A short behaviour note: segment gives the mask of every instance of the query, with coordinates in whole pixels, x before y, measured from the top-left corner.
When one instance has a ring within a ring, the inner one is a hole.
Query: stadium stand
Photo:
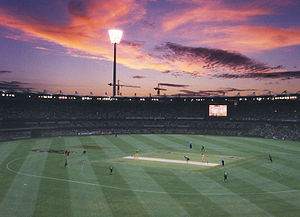
[[[64,95],[52,95],[33,93],[0,92],[0,140],[40,137],[72,135],[109,134],[116,133],[120,134],[129,133],[178,133],[224,135],[253,136],[278,139],[300,140],[300,94],[236,97],[130,97],[86,96]],[[221,117],[209,115],[209,105],[226,105],[227,114]]]

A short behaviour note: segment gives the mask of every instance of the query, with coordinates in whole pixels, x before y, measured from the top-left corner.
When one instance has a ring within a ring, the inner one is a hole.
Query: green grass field
[[[282,141],[257,138],[192,135],[171,135],[154,134],[150,135],[120,135],[116,137],[111,135],[32,139],[28,140],[6,141],[0,143],[0,217],[43,217],[76,216],[80,217],[103,216],[119,216],[123,217],[140,216],[181,216],[289,216],[293,217],[300,216],[300,142]],[[221,163],[221,158],[225,158],[225,166],[209,167],[194,165],[167,163],[124,159],[125,156],[133,156],[138,148],[139,156],[179,160],[184,160],[184,155],[190,156],[192,161],[201,161],[200,149],[203,144],[206,149],[205,162]],[[34,152],[33,149],[70,150],[74,152],[68,158],[69,168],[64,168],[65,156],[61,154],[42,152]],[[228,171],[228,183],[224,183],[223,178],[224,170]],[[108,173],[110,165],[114,168],[112,176]],[[273,158],[272,164],[268,160],[269,152]],[[189,149],[189,142],[193,142],[193,150]],[[83,154],[84,149],[87,153]]]

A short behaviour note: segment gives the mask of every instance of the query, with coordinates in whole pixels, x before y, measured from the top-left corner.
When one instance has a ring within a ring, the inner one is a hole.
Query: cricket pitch
[[[183,160],[174,160],[158,158],[141,157],[125,156],[127,157],[122,157],[126,159],[141,160],[148,161],[163,162],[172,163],[187,164],[187,161]],[[205,166],[209,166],[211,167],[220,165],[221,164],[213,163],[192,161],[188,161],[188,164],[195,165]]]

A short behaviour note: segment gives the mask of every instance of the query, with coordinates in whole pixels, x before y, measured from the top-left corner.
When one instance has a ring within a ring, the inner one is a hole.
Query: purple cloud
[[[0,70],[0,74],[4,74],[11,73],[13,72],[9,70]]]
[[[192,63],[197,64],[201,63],[201,67],[205,69],[209,69],[226,68],[235,72],[263,72],[270,71],[272,68],[262,63],[260,63],[246,56],[239,53],[226,51],[227,50],[205,48],[201,47],[190,47],[177,44],[169,42],[167,42],[162,45],[155,48],[155,51],[161,52],[161,57],[166,61],[179,61],[188,62]],[[170,73],[168,70],[163,73]]]
[[[158,83],[158,85],[162,86],[177,87],[188,87],[189,85],[176,84],[168,83]]]
[[[136,79],[140,79],[147,78],[145,76],[135,75],[136,76],[132,76],[132,78]]]
[[[122,46],[123,45],[131,47],[138,47],[139,48],[143,46],[145,42],[143,41],[134,41],[122,40],[121,44],[122,42]]]
[[[189,90],[180,90],[180,95],[191,96],[202,96],[221,95],[225,95],[226,93],[237,92],[244,92],[253,91],[257,91],[257,89],[251,89],[253,88],[248,89],[244,89],[230,88],[222,88],[224,89],[208,90],[193,91]]]
[[[263,79],[280,79],[285,80],[294,78],[295,79],[300,79],[300,71],[288,71],[284,72],[280,72],[262,73],[257,72],[255,73],[235,74],[229,74],[227,73],[214,75],[214,77],[220,78],[233,79],[238,79],[251,78],[260,80]]]
[[[0,88],[1,90],[18,91],[29,91],[33,89],[34,88],[27,87],[28,83],[21,82],[17,81],[12,81],[8,82],[6,81],[0,81]]]

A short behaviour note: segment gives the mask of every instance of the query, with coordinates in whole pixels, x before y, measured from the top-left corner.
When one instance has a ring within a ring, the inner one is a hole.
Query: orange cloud
[[[94,37],[99,37],[99,30],[105,30],[105,37],[107,37],[107,29],[122,25],[122,24],[133,23],[137,20],[140,20],[144,15],[146,13],[144,8],[133,0],[121,0],[123,1],[115,0],[110,1],[98,0],[89,1],[88,5],[86,1],[80,1],[79,0],[80,4],[76,3],[78,1],[71,1],[69,4],[69,11],[72,16],[72,25],[75,27],[84,27],[86,31],[90,33],[94,33]],[[83,4],[87,4],[83,9]]]
[[[210,5],[206,5],[197,7],[193,9],[189,8],[189,9],[178,10],[169,14],[164,17],[164,21],[162,27],[164,31],[170,31],[178,27],[191,22],[201,23],[210,22],[223,22],[228,21],[232,22],[243,21],[247,20],[252,16],[272,14],[271,10],[261,9],[241,9],[239,10],[227,8],[219,4],[213,3],[210,2]]]
[[[36,38],[60,45],[67,48],[98,56],[104,57],[104,59],[109,59],[111,55],[111,49],[107,32],[108,28],[114,27],[133,22],[143,16],[145,12],[142,6],[138,5],[134,0],[127,0],[121,1],[117,0],[105,1],[71,1],[68,6],[70,17],[70,22],[66,24],[59,24],[40,18],[35,18],[30,15],[22,15],[16,14],[10,10],[0,8],[0,25],[23,32],[23,33],[18,36],[19,41],[23,36],[26,41],[28,41],[28,37]],[[13,36],[8,36],[12,38]]]
[[[283,28],[269,27],[259,26],[261,27],[253,26],[234,26],[232,27],[221,27],[216,30],[208,29],[205,30],[206,36],[202,43],[212,46],[217,47],[221,47],[222,49],[239,50],[237,51],[249,52],[274,49],[281,47],[300,45],[300,28]],[[214,37],[215,34],[222,34],[222,37]]]
[[[31,18],[22,16],[23,17],[19,17],[14,15],[0,8],[0,23],[5,26],[14,29],[19,30],[27,34],[25,37],[25,40],[28,41],[28,36],[32,38],[36,38],[62,45],[62,46],[67,47],[83,50],[85,46],[88,46],[88,42],[89,38],[88,33],[84,32],[84,28],[82,27],[76,28],[71,25],[56,25],[48,23],[38,23]],[[19,41],[21,38],[23,34],[22,33],[19,37]]]

